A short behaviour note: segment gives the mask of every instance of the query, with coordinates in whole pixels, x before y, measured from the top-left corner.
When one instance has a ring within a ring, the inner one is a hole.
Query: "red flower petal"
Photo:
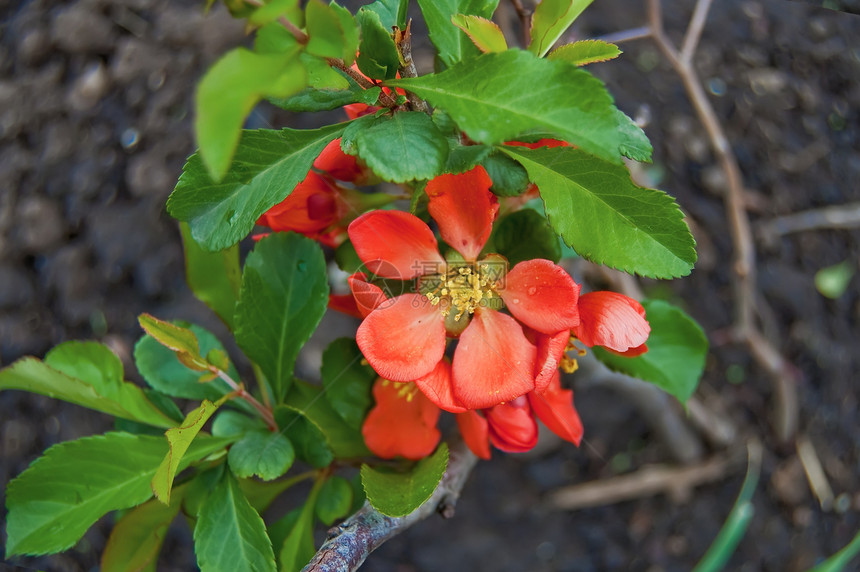
[[[367,277],[364,273],[358,272],[348,277],[348,281],[357,310],[361,314],[357,317],[365,317],[386,300],[386,296],[381,288],[371,283],[367,282]]]
[[[645,318],[644,308],[636,301],[624,295],[609,291],[599,291],[585,294],[580,298],[578,304],[582,323],[573,329],[574,335],[589,347],[599,345],[618,352],[626,352],[632,348],[637,348],[646,342],[650,331],[650,326]]]
[[[537,349],[525,338],[521,326],[511,317],[496,311],[478,308],[469,325],[461,335],[454,355],[452,371],[452,382],[454,397],[467,409],[483,409],[511,400],[534,389],[534,371]]]
[[[511,141],[505,142],[505,145],[512,146],[520,146],[535,149],[542,147],[552,148],[557,147],[563,147],[570,146],[570,144],[564,141],[554,139],[544,138],[535,142],[529,143],[517,141]]]
[[[553,377],[558,375],[558,366],[568,342],[570,339],[570,330],[564,330],[554,335],[537,335],[537,354],[535,388],[536,393],[545,391]]]
[[[343,181],[356,182],[358,185],[365,176],[364,169],[358,163],[356,158],[343,152],[340,145],[342,139],[338,138],[330,142],[322,151],[313,164],[314,168],[325,172],[334,178]]]
[[[528,400],[523,396],[511,402],[495,406],[485,412],[489,427],[490,440],[495,447],[505,452],[525,452],[531,450],[538,441],[538,426],[531,412]]]
[[[386,278],[407,280],[425,273],[428,265],[438,269],[443,268],[444,260],[439,253],[436,239],[429,227],[422,221],[413,215],[400,211],[384,211],[376,210],[363,214],[350,224],[347,231],[359,257],[372,272]]]
[[[442,239],[461,254],[466,260],[475,261],[488,238],[492,229],[492,224],[498,213],[499,206],[496,197],[489,191],[492,181],[482,166],[477,166],[470,171],[460,174],[446,174],[438,176],[428,182],[425,189],[429,199],[428,210],[438,225]]]
[[[534,392],[528,394],[528,399],[532,408],[539,418],[549,429],[562,438],[579,446],[583,433],[583,427],[579,416],[573,404],[573,391],[561,389],[559,372],[557,370],[546,390],[542,393]]]
[[[474,410],[469,410],[456,416],[457,423],[464,441],[472,452],[481,459],[489,460],[491,457],[489,435],[489,428],[487,420]]]
[[[262,225],[267,226],[275,231],[287,231],[291,230],[305,234],[318,232],[338,221],[340,217],[337,206],[336,189],[323,177],[311,171],[303,181],[283,201],[269,209],[257,222]]]
[[[361,318],[365,316],[359,311],[353,294],[339,295],[330,294],[329,297],[328,308],[356,318]]]
[[[452,413],[461,413],[467,410],[458,403],[453,394],[451,383],[451,365],[446,359],[442,359],[428,375],[415,379],[415,383],[428,399],[440,408]]]
[[[511,314],[520,321],[530,327],[545,334],[555,334],[562,330],[567,330],[579,324],[580,319],[577,304],[580,288],[562,268],[548,260],[536,259],[519,263],[507,274],[504,286],[499,292]]]
[[[362,428],[362,434],[369,449],[378,456],[387,459],[400,456],[413,460],[422,459],[433,452],[440,439],[440,433],[436,427],[440,412],[414,385],[397,383],[379,378],[374,384],[373,391],[376,404],[366,418]]]
[[[369,313],[357,330],[356,341],[364,356],[380,376],[395,381],[410,381],[429,374],[443,357],[446,341],[443,317],[437,307],[431,305],[425,296],[417,294],[405,294],[388,300]]]

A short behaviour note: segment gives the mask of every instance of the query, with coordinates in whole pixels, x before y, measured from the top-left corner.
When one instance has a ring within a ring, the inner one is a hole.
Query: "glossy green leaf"
[[[267,24],[273,23],[281,17],[285,17],[294,24],[301,28],[304,17],[299,0],[271,0],[256,9],[248,18],[249,23],[256,26],[263,26]],[[279,22],[277,24],[283,28]]]
[[[357,14],[357,20],[361,28],[361,39],[357,61],[359,69],[368,77],[374,79],[389,79],[395,77],[400,65],[400,55],[389,30],[384,27],[377,12],[363,8]]]
[[[374,508],[385,515],[397,517],[409,514],[430,498],[445,473],[448,459],[448,447],[444,442],[439,445],[435,453],[418,462],[409,472],[399,473],[382,469],[375,469],[366,464],[361,466],[361,478],[368,500]]]
[[[294,35],[279,22],[272,22],[261,27],[256,33],[254,44],[254,51],[258,53],[284,53],[292,51],[299,46],[298,41]],[[307,55],[304,51],[299,57],[304,62]],[[311,74],[308,69],[308,81],[310,85]]]
[[[338,124],[314,130],[255,130],[243,132],[231,169],[220,182],[216,182],[208,175],[198,152],[188,159],[176,187],[167,202],[167,210],[173,217],[189,223],[193,238],[206,250],[221,250],[237,243],[251,231],[260,215],[286,198],[307,175],[314,161],[326,145],[341,134],[344,124]]]
[[[353,338],[339,338],[331,343],[323,353],[322,360],[321,375],[327,401],[336,412],[352,427],[360,429],[365,416],[372,403],[371,387],[378,374],[370,366],[363,362],[363,356]]]
[[[503,197],[519,196],[528,189],[530,182],[528,173],[521,165],[500,151],[493,150],[481,163],[493,182],[491,190],[494,194]]]
[[[544,56],[574,21],[593,0],[542,0],[535,9],[532,20],[531,35],[531,40],[528,47],[529,51],[539,56]]]
[[[231,470],[237,477],[247,478],[255,475],[266,481],[272,480],[281,476],[291,467],[295,458],[295,452],[291,443],[282,433],[273,433],[265,429],[249,432],[231,446],[228,455],[228,462]]]
[[[216,313],[232,331],[235,304],[238,299],[240,276],[238,247],[234,246],[218,252],[209,252],[198,245],[191,235],[190,229],[187,223],[182,223],[180,227],[182,236],[185,258],[186,280],[194,295]]]
[[[202,160],[211,179],[219,182],[227,172],[240,139],[242,124],[255,105],[264,97],[285,97],[302,89],[306,83],[306,73],[299,59],[299,46],[288,52],[261,54],[251,52],[243,48],[235,48],[223,56],[207,71],[197,88],[195,130]]]
[[[683,403],[694,393],[704,368],[708,347],[708,341],[701,327],[682,310],[666,302],[658,300],[646,300],[641,303],[646,311],[646,316],[652,330],[647,341],[648,351],[638,357],[628,358],[611,353],[599,347],[594,348],[595,356],[612,369],[653,383]]]
[[[352,485],[345,478],[338,476],[332,476],[321,487],[315,507],[317,517],[327,526],[331,526],[333,522],[346,516],[349,514],[353,499],[353,492]]]
[[[395,26],[405,31],[407,20],[407,12],[409,0],[377,0],[363,7],[377,13],[385,30],[390,30]]]
[[[263,520],[246,499],[230,471],[224,471],[221,480],[205,501],[200,510],[194,530],[194,543],[197,562],[202,572],[274,572],[276,568],[273,550]]]
[[[485,145],[460,145],[454,138],[449,138],[449,152],[445,168],[445,172],[455,174],[463,173],[470,170],[483,161],[493,152],[493,148]]]
[[[452,17],[452,23],[464,32],[481,51],[485,53],[492,52],[501,52],[508,49],[504,35],[500,28],[491,20],[477,16],[471,15],[457,14]]]
[[[547,57],[550,60],[560,60],[577,66],[606,61],[618,57],[622,52],[616,45],[599,40],[583,40],[572,43],[563,45],[550,53]]]
[[[180,361],[187,367],[199,371],[208,371],[209,365],[205,358],[201,356],[198,340],[193,332],[188,328],[164,321],[145,313],[138,316],[138,321],[146,333],[166,348],[172,350]]]
[[[93,523],[108,512],[138,505],[152,496],[150,482],[169,447],[163,437],[114,433],[108,433],[52,446],[26,470],[9,484],[6,493],[6,505],[8,510],[6,556],[21,554],[37,555],[62,551],[72,547]],[[179,468],[225,447],[227,440],[201,437],[190,446]]]
[[[274,415],[277,424],[280,430],[291,442],[299,459],[316,468],[322,468],[328,466],[333,460],[333,454],[328,445],[327,437],[320,426],[313,420],[298,410],[288,405],[281,405],[275,408]]]
[[[302,61],[308,72],[308,87],[296,94],[287,98],[268,98],[273,104],[286,110],[297,112],[306,111],[310,112],[331,110],[353,103],[362,103],[373,106],[377,101],[382,90],[378,87],[364,89],[353,79],[339,70],[329,67],[325,60],[306,54],[302,54]]]
[[[181,426],[169,429],[166,434],[169,449],[151,480],[152,490],[158,500],[169,506],[174,478],[182,465],[183,458],[204,425],[221,404],[224,398],[220,402],[213,403],[205,400],[196,408],[189,413]]]
[[[552,137],[570,142],[585,151],[619,164],[621,153],[638,160],[647,160],[651,154],[641,150],[643,133],[631,120],[618,111],[601,81],[582,70],[563,62],[547,60],[519,50],[510,50],[500,53],[483,54],[436,74],[386,81],[386,85],[401,87],[414,93],[447,112],[474,142],[494,144],[530,136]],[[541,87],[538,96],[536,85]]]
[[[159,553],[170,525],[178,514],[182,504],[182,498],[187,484],[174,489],[172,502],[168,507],[154,499],[140,505],[123,515],[113,528],[101,558],[101,572],[155,571]]]
[[[360,457],[371,454],[365,444],[360,431],[348,425],[332,408],[325,399],[321,388],[299,380],[295,380],[285,401],[290,406],[294,408],[310,419],[324,434],[334,456],[339,459]]]
[[[227,409],[220,411],[213,421],[211,430],[213,435],[217,437],[227,437],[240,436],[250,431],[262,430],[266,429],[265,422],[259,417],[253,417],[237,411]]]
[[[125,419],[164,428],[173,427],[176,423],[151,402],[137,385],[123,381],[122,365],[118,357],[105,346],[94,342],[66,342],[51,350],[45,358],[45,362],[31,357],[22,358],[0,371],[0,390],[23,390],[62,400]]]
[[[529,149],[521,147],[505,147],[504,151],[523,165],[540,191],[550,224],[578,254],[591,261],[628,272],[656,278],[670,278],[689,274],[696,260],[695,242],[674,199],[662,191],[642,188],[634,185],[626,168],[598,159],[580,150],[568,147]]]
[[[469,57],[478,55],[480,52],[467,35],[453,24],[451,18],[457,14],[477,16],[490,19],[498,4],[498,0],[417,0],[429,30],[430,39],[437,49],[439,57],[446,66],[450,66]]]
[[[314,331],[326,310],[329,290],[324,256],[319,245],[312,240],[294,233],[275,233],[259,241],[246,260],[243,275],[240,299],[236,309],[236,340],[247,356],[261,368],[272,388],[277,402],[282,399],[289,386],[298,352]]]
[[[808,571],[809,572],[840,572],[847,569],[847,567],[851,562],[860,552],[860,532],[858,532],[850,543],[844,547],[832,556]]]
[[[492,238],[496,252],[506,257],[510,268],[523,261],[539,258],[547,259],[557,263],[561,258],[562,254],[558,238],[544,217],[532,209],[526,209],[509,214],[501,218],[494,226]]]
[[[310,54],[326,58],[342,59],[346,66],[350,66],[354,60],[359,43],[359,33],[357,25],[351,13],[334,2],[327,4],[319,0],[310,0],[305,8],[306,28],[309,37],[306,48]]]
[[[308,497],[297,516],[287,515],[285,524],[292,522],[292,526],[290,527],[279,553],[279,572],[299,572],[315,554],[315,546],[313,536],[313,529],[314,507],[323,481],[317,480],[314,485]]]
[[[420,112],[400,112],[393,115],[380,117],[372,122],[355,122],[344,132],[344,139],[353,142],[353,147],[343,146],[345,152],[359,157],[382,179],[392,182],[404,182],[429,179],[443,172],[448,154],[448,142],[427,114]]]
[[[206,399],[214,401],[230,391],[229,386],[219,378],[204,383],[200,383],[201,372],[187,367],[179,360],[174,352],[161,344],[147,333],[136,344],[134,350],[135,365],[143,378],[155,390],[174,397],[199,400]],[[225,351],[223,347],[213,334],[200,326],[178,322],[177,325],[186,327],[198,340],[201,354],[207,354],[213,350]],[[232,364],[225,370],[234,379],[238,379],[238,374]]]

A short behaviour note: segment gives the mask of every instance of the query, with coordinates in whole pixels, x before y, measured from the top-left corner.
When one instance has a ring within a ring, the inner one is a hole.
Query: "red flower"
[[[365,184],[370,176],[368,170],[359,163],[356,157],[348,155],[341,150],[341,138],[337,138],[330,142],[323,150],[314,162],[313,167],[325,173],[335,179],[349,182],[359,185]]]
[[[376,403],[366,418],[362,427],[362,432],[367,446],[377,456],[388,459],[398,456],[413,460],[422,459],[434,451],[440,439],[440,433],[436,426],[441,411],[422,394],[413,383],[399,383],[379,378],[374,382],[373,393]]]
[[[564,270],[547,260],[523,261],[508,272],[506,261],[496,254],[476,260],[489,236],[499,205],[489,189],[492,181],[481,166],[466,173],[436,177],[427,184],[430,214],[438,224],[441,238],[457,252],[446,261],[439,253],[435,236],[425,223],[413,215],[398,211],[371,211],[358,218],[349,225],[349,234],[358,254],[368,269],[383,278],[407,280],[418,278],[418,292],[399,295],[367,315],[358,330],[356,340],[368,362],[383,377],[399,381],[415,381],[436,404],[448,410],[486,408],[517,398],[534,389],[534,370],[538,349],[524,336],[522,324],[546,335],[566,331],[579,324],[577,303],[579,287]],[[448,337],[460,337],[449,377],[439,369]],[[439,391],[427,391],[427,376],[431,376]],[[498,311],[504,304],[513,316]]]

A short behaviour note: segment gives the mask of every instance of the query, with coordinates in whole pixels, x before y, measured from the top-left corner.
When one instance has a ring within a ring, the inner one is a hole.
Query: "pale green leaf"
[[[138,316],[138,321],[146,333],[167,348],[173,351],[181,362],[188,367],[200,371],[208,371],[209,363],[201,356],[198,341],[195,335],[190,329],[164,321],[145,313]]]
[[[846,290],[855,272],[855,264],[851,261],[847,260],[838,264],[823,268],[816,272],[814,276],[814,282],[817,290],[823,295],[829,298],[834,299],[839,298]]]
[[[695,242],[674,199],[662,191],[642,188],[634,185],[626,168],[599,159],[580,150],[569,147],[529,149],[522,147],[505,147],[503,151],[521,163],[540,190],[550,224],[578,254],[596,263],[649,277],[666,278],[688,275],[696,261]]]
[[[463,31],[481,51],[485,53],[492,52],[501,52],[508,49],[504,35],[499,27],[491,20],[477,16],[471,15],[457,14],[452,17],[452,23]]]
[[[610,60],[619,56],[622,52],[616,45],[599,40],[583,40],[572,43],[563,45],[551,52],[547,57],[550,60],[560,60],[578,66]]]
[[[450,66],[467,58],[481,53],[464,32],[455,26],[450,19],[457,14],[480,16],[484,18],[490,18],[498,5],[498,0],[417,0],[429,30],[430,39],[437,49],[439,57],[446,66]]]
[[[303,21],[303,14],[299,0],[272,0],[258,8],[248,17],[248,22],[256,26],[263,26],[274,22],[282,16],[285,17],[295,25],[301,26]],[[283,27],[279,22],[278,26]]]
[[[341,519],[349,514],[353,499],[353,492],[352,485],[344,478],[336,475],[325,481],[320,490],[315,509],[317,517],[327,526],[331,526],[335,520]]]
[[[363,8],[357,13],[357,19],[361,27],[361,41],[357,58],[357,63],[361,71],[371,79],[389,79],[395,77],[400,65],[400,55],[389,30],[384,27],[377,12]]]
[[[342,59],[346,66],[350,66],[354,60],[359,42],[359,33],[357,25],[351,13],[335,3],[327,4],[319,0],[310,0],[305,9],[306,29],[309,37],[306,49],[311,54],[326,58]]]
[[[185,257],[186,279],[190,288],[196,297],[214,311],[232,331],[235,307],[239,292],[240,276],[238,247],[234,246],[218,252],[210,252],[202,248],[193,238],[188,223],[181,223],[180,227],[182,236]]]
[[[375,469],[366,464],[361,466],[361,478],[368,500],[375,509],[385,515],[397,517],[409,514],[430,498],[445,473],[448,459],[448,446],[443,441],[435,453],[416,463],[410,471],[401,473],[381,469]]]
[[[407,22],[407,13],[409,0],[377,0],[363,7],[364,8],[376,12],[380,17],[383,28],[390,31],[395,25],[402,30],[405,30]]]
[[[295,457],[295,452],[289,440],[279,432],[273,433],[267,430],[255,430],[247,433],[235,443],[231,447],[228,454],[228,462],[231,470],[237,477],[247,478],[255,475],[266,481],[272,480],[284,474],[291,466]]]
[[[541,0],[533,15],[531,31],[531,40],[527,50],[539,56],[545,55],[582,12],[593,0]]]
[[[175,189],[168,200],[167,209],[173,217],[189,223],[193,238],[206,250],[220,250],[236,244],[250,232],[259,216],[286,198],[307,175],[314,161],[326,145],[341,134],[344,124],[338,124],[315,130],[266,130],[244,131],[231,169],[220,182],[216,182],[209,176],[198,153],[188,159]]]

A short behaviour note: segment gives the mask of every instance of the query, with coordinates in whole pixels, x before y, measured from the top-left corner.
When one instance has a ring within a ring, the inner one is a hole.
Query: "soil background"
[[[805,3],[776,0],[723,0],[712,7],[695,63],[740,162],[749,192],[749,207],[757,235],[761,312],[765,328],[800,371],[801,432],[813,443],[836,495],[833,509],[823,511],[809,489],[794,447],[774,444],[769,427],[771,385],[743,348],[722,342],[732,314],[730,263],[732,249],[721,197],[725,183],[678,80],[648,39],[627,43],[619,60],[590,68],[608,84],[622,111],[649,121],[646,131],[655,146],[654,161],[641,175],[675,196],[690,216],[700,248],[700,262],[690,277],[669,283],[645,281],[646,292],[678,302],[701,323],[713,343],[699,397],[720,410],[738,427],[738,442],[755,435],[766,445],[761,481],[754,498],[755,516],[727,570],[790,572],[805,570],[847,544],[860,527],[860,418],[857,389],[860,366],[860,279],[855,276],[842,296],[829,300],[817,292],[812,277],[819,269],[845,261],[856,271],[860,256],[860,229],[826,229],[776,237],[763,232],[772,218],[812,208],[860,202],[860,17]],[[41,356],[54,345],[69,339],[96,339],[108,344],[123,358],[128,378],[140,381],[130,358],[141,312],[199,323],[227,339],[223,327],[185,287],[179,232],[163,205],[193,147],[191,99],[201,72],[228,48],[246,41],[241,25],[217,8],[204,17],[200,3],[184,0],[78,0],[66,2],[0,0],[0,359],[5,366],[23,355]],[[571,512],[556,511],[544,501],[555,488],[631,472],[648,463],[674,463],[672,454],[652,432],[648,419],[617,393],[574,376],[570,379],[587,432],[581,448],[549,441],[527,456],[497,453],[474,471],[452,520],[431,518],[389,542],[370,557],[363,569],[386,572],[491,570],[508,571],[689,570],[701,558],[728,514],[743,478],[743,466],[681,500],[660,496]],[[39,396],[9,391],[0,394],[0,482],[5,484],[54,443],[102,432],[111,425],[106,416]],[[3,561],[0,570],[95,571],[111,525],[107,516],[66,554]],[[644,24],[644,6],[628,0],[598,0],[581,17],[569,38],[595,37]],[[158,570],[195,570],[190,531],[180,525],[171,528]],[[299,366],[312,373],[326,339],[350,333],[351,321],[329,316]],[[249,126],[312,126],[321,117],[293,116],[262,105],[249,119]],[[695,2],[691,0],[664,1],[668,34],[679,43]],[[421,70],[428,71],[433,59],[426,45],[415,53]]]

